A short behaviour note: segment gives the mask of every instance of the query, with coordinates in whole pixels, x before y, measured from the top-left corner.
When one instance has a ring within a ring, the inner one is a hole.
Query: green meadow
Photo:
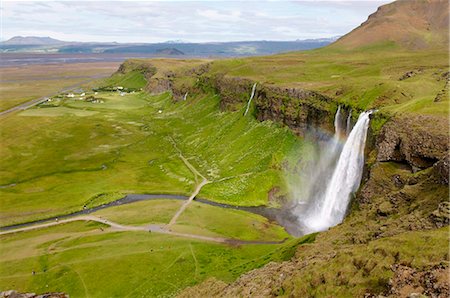
[[[229,282],[248,270],[260,267],[272,260],[279,261],[291,258],[299,242],[311,241],[311,238],[290,241],[280,245],[253,245],[233,246],[186,239],[178,237],[144,232],[119,232],[109,231],[100,224],[88,222],[76,222],[38,230],[1,236],[0,289],[16,289],[20,291],[44,293],[50,291],[61,291],[69,293],[71,297],[163,297],[172,296],[186,287],[200,282],[211,276]]]
[[[347,104],[362,110],[366,109],[377,108],[386,113],[401,113],[428,114],[440,116],[447,116],[449,111],[448,89],[447,96],[443,96],[441,101],[434,101],[436,95],[445,87],[448,68],[448,50],[408,51],[393,43],[387,42],[351,50],[344,50],[337,47],[326,47],[315,50],[241,59],[226,59],[214,61],[211,67],[211,72],[225,74],[231,76],[248,78],[258,82],[280,86],[295,87],[318,91],[333,98],[337,98],[341,104]],[[401,79],[407,72],[413,72],[413,76]]]
[[[212,93],[189,94],[186,101],[175,101],[169,92],[153,96],[143,90],[147,80],[142,72],[131,70],[94,83],[103,88],[70,98],[61,94],[36,107],[0,118],[2,145],[0,152],[0,225],[4,226],[59,216],[114,201],[128,194],[176,194],[190,196],[202,180],[206,183],[199,191],[198,197],[217,202],[241,206],[276,206],[280,203],[268,196],[271,192],[280,197],[288,192],[282,168],[295,168],[308,159],[314,147],[280,124],[269,121],[258,122],[251,113],[244,117],[245,103],[236,112],[220,111],[220,97]],[[54,291],[66,292],[73,297],[123,297],[172,296],[185,288],[211,277],[230,283],[243,273],[273,261],[291,259],[298,245],[314,241],[315,235],[300,239],[291,238],[282,227],[258,215],[242,211],[216,207],[193,201],[170,228],[174,232],[199,236],[254,241],[286,241],[281,244],[251,244],[237,245],[218,243],[144,231],[119,230],[93,221],[74,222],[18,233],[0,235],[0,288],[39,293]],[[435,95],[445,87],[445,52],[405,52],[393,45],[384,44],[352,51],[327,48],[305,52],[241,59],[225,59],[212,62],[208,73],[247,78],[262,83],[316,90],[356,109],[379,108],[382,116],[373,118],[372,129],[380,129],[386,120],[385,115],[408,114],[427,114],[441,117],[448,114],[448,97],[435,101]],[[166,226],[182,205],[182,201],[166,199],[137,202],[96,211],[91,215],[120,224],[142,228],[151,225]],[[176,84],[195,84],[187,69],[205,62],[177,60],[172,65],[162,60],[154,60],[156,71],[154,78],[164,78],[164,72],[181,69]],[[134,92],[106,91],[118,86]],[[399,79],[412,70],[415,75],[405,79]],[[329,277],[341,266],[335,262]],[[365,254],[361,245],[357,252]],[[441,232],[436,232],[436,238],[441,238]],[[319,277],[311,276],[313,283]]]
[[[304,143],[285,128],[270,122],[260,123],[251,116],[244,117],[242,111],[232,113],[219,111],[219,98],[211,93],[189,97],[187,101],[174,102],[170,93],[151,95],[142,91],[122,94],[118,92],[88,92],[90,102],[78,95],[71,99],[61,94],[38,106],[0,119],[2,141],[0,179],[0,222],[2,226],[62,215],[116,200],[129,193],[146,193],[191,195],[202,176],[209,181],[200,191],[199,197],[230,204],[251,206],[276,204],[269,201],[267,193],[274,187],[285,189],[280,165],[291,150],[302,150]],[[255,241],[287,241],[282,244],[251,244],[239,245],[223,244],[142,231],[118,231],[97,222],[74,222],[23,232],[1,235],[0,288],[31,292],[63,291],[74,297],[114,297],[171,296],[212,276],[229,283],[243,273],[272,261],[289,260],[299,243],[313,241],[314,237],[301,240],[291,238],[282,227],[257,214],[206,205],[193,201],[170,229],[175,232],[203,236]],[[100,210],[91,215],[125,225],[142,226],[153,224],[166,225],[183,203],[177,200],[160,199],[132,203]],[[127,75],[129,86],[142,87],[143,81]],[[104,82],[112,86],[119,84],[116,74]]]
[[[123,96],[116,92],[103,92],[94,96],[103,102],[95,103],[69,98],[55,100],[1,120],[2,129],[3,149],[0,153],[3,162],[1,166],[1,209],[0,222],[5,225],[29,221],[81,210],[84,205],[95,206],[121,197],[128,193],[156,193],[189,195],[194,189],[196,178],[180,157],[180,153],[204,176],[210,181],[201,191],[199,196],[212,200],[239,205],[268,205],[267,193],[275,186],[284,185],[279,167],[284,155],[300,142],[290,131],[270,122],[261,123],[250,117],[243,117],[241,113],[220,112],[218,108],[219,99],[212,95],[204,95],[174,104],[170,94],[151,96],[144,92],[129,93]]]

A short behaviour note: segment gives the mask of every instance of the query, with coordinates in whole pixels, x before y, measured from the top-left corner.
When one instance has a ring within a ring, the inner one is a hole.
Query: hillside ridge
[[[447,47],[449,42],[449,2],[446,0],[399,0],[385,5],[380,6],[375,13],[371,14],[364,23],[339,39],[331,45],[332,47],[355,48],[372,45],[377,43],[392,42],[400,46],[410,49],[416,50],[423,49]]]

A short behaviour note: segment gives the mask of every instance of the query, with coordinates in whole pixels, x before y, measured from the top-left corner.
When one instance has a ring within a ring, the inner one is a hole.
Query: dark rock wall
[[[261,121],[270,120],[276,122],[282,123],[289,127],[299,135],[303,135],[311,129],[324,129],[330,133],[334,132],[333,122],[337,104],[331,99],[317,92],[296,88],[285,88],[269,85],[261,84],[257,84],[255,95],[253,100],[253,104],[256,108],[255,113],[256,118]],[[241,78],[220,76],[214,76],[210,77],[202,77],[199,79],[202,90],[216,92],[221,98],[220,106],[222,110],[227,110],[236,111],[245,108],[246,104],[249,100],[254,82],[250,80]]]
[[[407,163],[415,171],[431,167],[440,160],[442,160],[448,156],[449,145],[448,142],[448,123],[440,118],[429,116],[420,115],[420,116],[397,117],[393,118],[384,125],[377,139],[377,161],[393,161]]]

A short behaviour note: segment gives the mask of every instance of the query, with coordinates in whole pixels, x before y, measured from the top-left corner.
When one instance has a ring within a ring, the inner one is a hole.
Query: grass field
[[[190,232],[193,228],[196,234],[201,234],[209,236],[225,236],[231,238],[246,240],[262,240],[271,241],[282,240],[290,237],[283,228],[273,222],[270,222],[265,218],[259,215],[237,210],[227,209],[211,206],[204,204],[195,202],[190,205],[177,221],[177,225],[173,226],[172,230],[183,232]]]
[[[50,64],[44,65],[31,65],[16,67],[2,67],[0,79],[0,92],[1,96],[0,105],[0,111],[6,110],[22,103],[46,96],[51,96],[63,89],[78,85],[99,77],[107,76],[118,67],[119,62],[97,62],[95,63]]]
[[[180,200],[158,199],[159,200],[144,201],[105,209],[95,212],[94,215],[116,222],[127,225],[137,225],[160,224],[168,224],[171,218],[180,207],[183,202]]]
[[[83,210],[83,206],[92,207],[117,199],[128,193],[161,193],[190,195],[199,179],[182,159],[196,168],[209,182],[200,193],[200,197],[240,205],[269,204],[267,194],[274,186],[283,187],[280,163],[292,147],[301,148],[302,142],[286,129],[269,122],[260,123],[251,117],[243,117],[241,113],[219,112],[219,99],[212,94],[190,97],[188,101],[175,103],[169,93],[153,96],[143,92],[129,93],[121,96],[119,92],[88,93],[96,102],[60,96],[31,109],[0,119],[2,143],[1,157],[0,220],[2,226]],[[243,240],[272,241],[289,240],[283,244],[260,244],[237,246],[217,244],[146,232],[117,232],[97,223],[74,222],[38,230],[1,236],[0,287],[34,292],[63,291],[74,297],[170,296],[187,286],[193,285],[211,276],[229,282],[244,272],[261,266],[273,260],[284,260],[291,257],[297,244],[281,227],[263,217],[242,211],[224,209],[193,202],[171,228],[175,232]],[[92,214],[125,225],[167,224],[180,206],[181,201],[167,200],[157,200],[134,203],[105,209]]]
[[[64,214],[103,204],[120,198],[129,193],[146,193],[191,195],[204,177],[206,183],[197,196],[214,201],[243,206],[276,205],[269,197],[270,192],[281,196],[288,192],[282,169],[308,160],[313,147],[286,128],[270,121],[258,122],[251,114],[243,116],[245,104],[236,112],[220,111],[220,98],[213,93],[191,94],[186,101],[175,102],[169,92],[153,96],[141,90],[146,82],[142,71],[132,70],[85,86],[125,87],[136,91],[131,93],[101,91],[71,98],[60,95],[36,107],[0,119],[2,144],[0,152],[0,225],[10,225]],[[203,236],[260,241],[278,241],[288,238],[284,244],[258,244],[233,246],[141,231],[118,231],[98,223],[88,222],[74,222],[42,229],[0,236],[0,288],[34,292],[63,291],[74,297],[109,297],[172,296],[182,289],[213,276],[228,283],[241,274],[272,261],[288,260],[299,243],[313,241],[315,236],[305,239],[292,239],[283,228],[259,215],[202,204],[193,201],[170,228],[175,232]],[[434,97],[446,85],[442,75],[448,67],[445,53],[404,52],[390,45],[383,45],[383,49],[371,48],[354,51],[343,51],[326,49],[264,57],[213,61],[210,71],[281,86],[299,87],[319,91],[360,109],[378,108],[389,113],[423,113],[442,117],[448,113],[448,98],[435,102]],[[169,223],[183,202],[173,200],[153,200],[133,203],[97,211],[93,215],[121,224],[140,226]],[[164,77],[165,73],[176,69],[181,72],[205,62],[177,60],[171,63],[161,59],[152,61],[152,65],[157,67],[154,77]],[[408,71],[416,71],[413,77],[399,80]],[[436,232],[436,244],[441,244],[441,232]],[[347,276],[354,274],[350,267],[341,267],[349,272]],[[320,278],[314,275],[308,277],[314,282]],[[348,261],[344,255],[339,255],[340,260]],[[331,244],[341,239],[330,239]],[[333,269],[340,268],[335,261]],[[363,246],[357,252],[363,254]]]
[[[244,117],[239,113],[222,113],[218,111],[218,99],[211,95],[191,99],[187,102],[173,103],[169,95],[151,96],[141,92],[121,96],[116,92],[106,92],[95,95],[104,103],[93,103],[67,98],[53,101],[21,113],[17,116],[1,119],[3,143],[1,173],[1,224],[11,224],[80,210],[86,204],[94,205],[118,198],[126,193],[162,193],[191,194],[196,179],[180,158],[178,150],[211,182],[200,192],[200,197],[240,205],[259,205],[268,203],[267,193],[273,187],[283,185],[279,168],[283,156],[299,141],[292,133],[271,123],[260,123],[249,117]],[[259,138],[258,144],[253,143],[254,138]]]
[[[441,116],[447,116],[449,111],[449,99],[446,95],[441,102],[433,102],[437,94],[445,87],[449,64],[448,51],[443,50],[429,51],[407,51],[391,43],[384,43],[353,50],[343,50],[327,47],[310,51],[296,52],[270,56],[239,59],[227,59],[214,61],[210,70],[214,73],[220,73],[232,76],[248,78],[258,82],[280,86],[297,87],[317,91],[335,98],[341,102],[363,109],[379,108],[383,111],[394,112],[430,114]],[[412,76],[400,80],[407,72],[413,72]]]
[[[78,222],[50,228],[5,236],[1,236],[0,289],[12,288],[22,291],[33,292],[64,291],[74,297],[144,297],[171,296],[187,286],[195,284],[209,277],[215,277],[225,281],[231,281],[244,272],[259,267],[272,260],[285,260],[291,257],[299,240],[292,240],[282,245],[248,245],[236,247],[219,244],[213,244],[176,237],[143,232],[115,232],[100,228],[101,224]]]

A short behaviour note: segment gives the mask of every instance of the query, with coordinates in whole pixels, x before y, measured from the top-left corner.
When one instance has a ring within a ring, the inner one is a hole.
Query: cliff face
[[[263,267],[244,274],[233,283],[228,284],[212,279],[184,291],[178,296],[183,297],[272,297],[278,296],[301,297],[377,297],[410,297],[413,293],[436,297],[446,297],[450,285],[448,279],[448,225],[450,221],[450,205],[448,201],[448,184],[442,184],[442,175],[432,166],[426,169],[413,173],[408,164],[390,161],[378,162],[371,166],[367,178],[352,205],[348,216],[343,223],[317,235],[315,243],[298,246],[296,254],[290,261],[279,263],[270,263]]]
[[[246,79],[234,77],[216,76],[211,77],[205,76],[198,78],[199,85],[203,91],[212,91],[220,96],[220,109],[225,110],[237,111],[244,108],[248,101],[254,84],[256,83],[256,89],[253,101],[255,108],[255,117],[261,121],[269,120],[284,124],[301,136],[312,129],[324,129],[332,133],[334,132],[333,124],[334,118],[334,114],[337,108],[337,104],[331,99],[317,92],[298,88],[284,88],[272,85],[262,84]]]
[[[247,273],[231,284],[212,279],[180,293],[180,297],[232,297],[241,296],[271,297],[280,295],[305,297],[310,296],[358,296],[375,297],[379,294],[392,297],[402,296],[407,297],[412,291],[436,297],[445,297],[449,287],[448,279],[443,278],[448,271],[448,246],[447,237],[450,218],[450,205],[448,201],[448,175],[449,169],[448,120],[442,117],[412,114],[389,117],[380,113],[382,127],[369,130],[366,170],[361,188],[353,201],[349,214],[342,224],[318,235],[315,243],[299,246],[294,259],[283,263],[271,263],[262,268]],[[261,121],[270,120],[285,124],[301,136],[315,126],[333,133],[333,121],[337,106],[336,101],[317,92],[298,88],[287,88],[266,84],[258,84],[254,100],[255,116]],[[212,75],[205,69],[169,74],[164,78],[150,79],[147,89],[152,92],[172,91],[175,100],[179,100],[184,94],[214,93],[221,97],[220,109],[236,111],[243,110],[249,98],[254,81],[216,74]],[[343,107],[347,111],[352,107]]]
[[[411,166],[414,171],[427,168],[431,166],[446,156],[448,151],[448,123],[444,119],[431,116],[419,115],[421,116],[414,116],[398,118],[394,118],[383,127],[377,141],[377,148],[378,150],[377,161],[391,161],[404,162]]]
[[[118,73],[125,74],[133,71],[137,71],[143,74],[146,78],[150,78],[151,77],[156,73],[157,69],[150,63],[146,61],[142,60],[135,60],[131,59],[133,60],[128,60],[123,63],[119,66]]]

